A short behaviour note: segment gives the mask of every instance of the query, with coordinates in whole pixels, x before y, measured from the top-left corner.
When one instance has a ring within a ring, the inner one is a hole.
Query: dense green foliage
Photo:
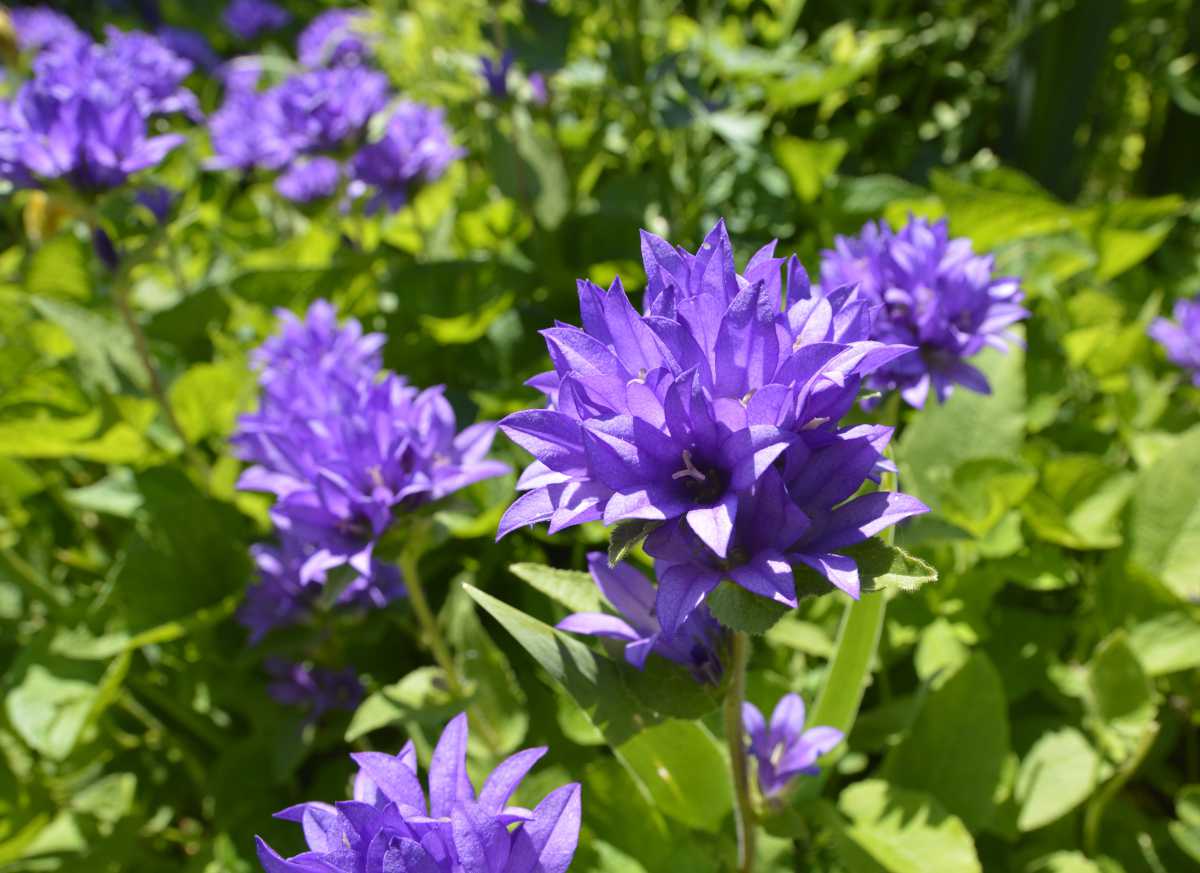
[[[251,648],[233,615],[253,574],[246,549],[269,532],[266,499],[233,490],[240,466],[226,444],[237,415],[256,402],[248,352],[274,329],[273,307],[300,310],[320,296],[388,336],[385,363],[418,385],[445,383],[461,424],[536,405],[523,380],[546,367],[539,328],[577,318],[576,277],[642,289],[637,230],[643,226],[690,247],[723,215],[741,253],[777,237],[815,272],[818,250],[871,218],[944,217],[1027,289],[1026,349],[982,358],[994,391],[904,412],[895,451],[902,485],[935,510],[896,534],[913,559],[878,571],[891,600],[861,714],[838,760],[763,820],[759,870],[915,873],[1171,873],[1200,867],[1200,397],[1144,333],[1151,318],[1200,289],[1200,176],[1194,166],[1200,96],[1194,65],[1200,5],[1180,0],[1021,2],[552,0],[547,6],[484,0],[377,0],[381,65],[403,93],[444,107],[468,156],[400,213],[376,219],[287,205],[264,180],[201,170],[209,146],[202,127],[153,176],[182,193],[174,220],[162,229],[125,193],[106,200],[104,218],[142,259],[113,275],[95,258],[76,204],[28,190],[5,198],[0,220],[0,871],[254,871],[252,834],[297,850],[295,829],[269,815],[299,800],[344,798],[352,749],[396,750],[411,735],[423,757],[449,715],[470,706],[480,772],[523,744],[552,747],[523,790],[532,798],[569,779],[583,782],[584,830],[574,870],[619,873],[731,870],[735,844],[719,697],[653,660],[644,675],[547,626],[595,599],[582,556],[608,542],[600,526],[492,538],[516,478],[480,482],[433,512],[419,569],[467,685],[455,697],[423,648],[407,602],[354,619],[332,611]],[[748,696],[766,711],[789,689],[812,701],[824,684],[846,597],[812,597],[754,640]],[[371,693],[357,711],[311,718],[268,697],[263,660],[274,654],[357,668]],[[551,102],[487,100],[477,64],[502,41],[522,70],[548,74]],[[115,304],[114,283],[126,281],[179,432],[165,418],[143,359]],[[228,44],[206,8],[164,2],[166,18]],[[138,21],[78,3],[81,25]],[[199,75],[190,83],[211,110],[221,86]],[[494,453],[519,469],[528,458],[501,438]],[[927,567],[940,578],[906,593]],[[320,6],[292,3],[301,20]]]

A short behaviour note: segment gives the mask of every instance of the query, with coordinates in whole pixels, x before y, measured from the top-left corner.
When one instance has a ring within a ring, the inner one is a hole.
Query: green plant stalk
[[[875,655],[884,624],[886,601],[883,591],[863,595],[847,607],[839,632],[834,656],[826,682],[809,719],[809,724],[833,727],[848,735],[854,724],[865,690],[871,662]]]
[[[730,662],[730,680],[724,704],[724,718],[734,792],[734,805],[739,873],[749,873],[753,869],[756,842],[755,817],[750,787],[748,763],[743,736],[742,707],[745,697],[745,679],[750,646],[749,634],[737,630],[732,636]]]
[[[448,689],[455,697],[463,697],[463,684],[459,675],[457,665],[448,648],[422,587],[418,569],[419,554],[413,549],[405,548],[399,557],[404,583],[409,601],[417,618],[420,629],[420,641],[430,652],[445,675]]]
[[[1152,748],[1159,733],[1159,724],[1153,721],[1144,732],[1137,746],[1124,764],[1087,806],[1084,819],[1084,850],[1089,857],[1096,857],[1099,837],[1099,831],[1105,811],[1110,801],[1116,796],[1138,769]]]

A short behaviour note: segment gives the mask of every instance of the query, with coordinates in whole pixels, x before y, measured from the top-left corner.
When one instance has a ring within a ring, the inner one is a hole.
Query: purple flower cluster
[[[294,663],[278,658],[268,658],[264,665],[272,679],[267,689],[272,698],[284,705],[302,707],[308,710],[308,720],[315,721],[330,710],[354,710],[364,697],[364,689],[352,667],[334,671],[304,663]]]
[[[291,15],[283,8],[270,0],[230,0],[222,15],[222,21],[229,30],[241,40],[249,41],[266,32],[277,30],[287,25],[291,19]]]
[[[8,11],[18,44],[22,51],[34,52],[61,43],[89,42],[88,37],[78,29],[72,20],[63,14],[44,6],[35,7],[16,7]]]
[[[248,171],[256,168],[279,173],[274,184],[280,195],[296,203],[308,203],[334,196],[344,187],[350,198],[369,197],[367,208],[372,211],[384,206],[395,210],[407,202],[415,186],[438,179],[463,151],[454,146],[442,110],[406,101],[395,103],[381,139],[367,142],[367,128],[373,117],[389,107],[394,99],[386,76],[363,65],[369,46],[360,29],[365,12],[335,8],[315,18],[299,37],[297,49],[301,63],[307,68],[264,90],[258,91],[259,67],[249,59],[236,59],[225,68],[226,99],[210,120],[209,130],[214,152],[209,168]]]
[[[988,346],[1004,351],[1018,339],[1006,330],[1029,314],[1020,304],[1023,296],[1016,278],[993,276],[994,257],[974,255],[969,238],[950,238],[945,220],[933,224],[913,216],[900,232],[892,232],[886,225],[867,222],[858,238],[836,237],[834,249],[822,251],[821,280],[826,289],[852,284],[879,307],[872,336],[883,342],[914,346],[917,352],[897,359],[874,373],[868,384],[883,391],[899,391],[906,402],[920,409],[932,389],[939,402],[944,402],[956,384],[984,394],[991,392],[983,373],[966,361]]]
[[[750,703],[742,703],[743,726],[749,739],[749,754],[757,764],[758,781],[761,793],[766,798],[772,798],[783,792],[791,781],[798,775],[816,775],[819,771],[816,763],[818,758],[835,748],[844,738],[844,733],[832,727],[812,727],[805,731],[806,707],[798,694],[790,693],[781,698],[773,711],[769,726],[758,708]]]
[[[418,391],[395,374],[381,369],[382,335],[365,333],[354,319],[339,326],[333,305],[317,300],[302,320],[282,311],[282,329],[259,348],[254,357],[262,392],[258,412],[242,416],[232,442],[239,456],[252,464],[239,479],[239,488],[273,494],[277,499],[270,515],[279,535],[280,546],[259,546],[254,553],[261,580],[248,594],[240,618],[257,640],[272,628],[302,620],[325,590],[331,573],[343,575],[336,599],[339,604],[364,607],[383,606],[404,592],[396,569],[383,566],[372,556],[376,543],[392,524],[394,514],[434,501],[475,482],[507,472],[505,465],[486,459],[496,426],[486,421],[457,432],[454,414],[439,387]]]
[[[572,783],[551,791],[532,811],[508,804],[523,779],[547,750],[537,747],[516,753],[494,768],[477,795],[466,771],[468,728],[465,713],[450,720],[434,750],[428,773],[428,796],[418,779],[416,755],[411,741],[395,756],[371,751],[351,755],[359,770],[354,782],[353,800],[335,803],[307,802],[280,811],[275,817],[301,824],[309,850],[286,860],[258,837],[257,854],[265,873],[563,873],[569,868],[577,846],[581,819],[581,786]]]
[[[1169,360],[1176,365],[1190,372],[1193,385],[1200,388],[1200,296],[1194,299],[1177,301],[1173,309],[1174,321],[1161,317],[1154,320],[1149,327],[1148,334],[1163,347]]]
[[[620,614],[616,616],[605,613],[575,613],[556,625],[561,630],[614,639],[625,643],[624,654],[629,664],[641,669],[652,652],[688,668],[699,681],[718,685],[723,672],[721,656],[724,641],[721,627],[703,604],[691,613],[673,633],[664,633],[655,612],[655,589],[644,575],[628,564],[609,567],[605,554],[594,552],[587,555],[590,574],[607,601]]]
[[[530,381],[548,397],[548,408],[514,413],[500,423],[507,436],[536,456],[517,484],[525,493],[504,514],[498,534],[547,520],[552,532],[591,520],[610,525],[629,520],[660,522],[645,543],[659,579],[654,612],[663,631],[674,635],[724,578],[756,594],[795,607],[798,599],[791,566],[805,564],[854,597],[860,590],[858,567],[843,550],[926,508],[910,496],[880,491],[854,496],[882,465],[892,428],[866,425],[840,429],[837,422],[852,407],[864,378],[912,350],[911,346],[870,340],[874,305],[853,287],[815,293],[797,258],[775,258],[773,243],[758,251],[739,275],[724,223],[717,223],[695,255],[644,232],[641,251],[648,281],[643,314],[633,308],[618,279],[607,291],[586,280],[578,283],[583,328],[562,324],[543,331],[554,369]]]
[[[13,99],[0,102],[0,178],[20,187],[61,179],[82,190],[93,191],[120,186],[131,174],[157,165],[184,140],[180,134],[148,135],[148,125],[153,115],[182,112],[198,117],[196,96],[182,85],[194,65],[168,48],[157,37],[135,31],[107,30],[105,43],[97,44],[73,29],[69,21],[45,9],[33,9],[18,17],[18,33],[24,32],[23,43],[42,48],[32,64],[33,77],[21,85]]]

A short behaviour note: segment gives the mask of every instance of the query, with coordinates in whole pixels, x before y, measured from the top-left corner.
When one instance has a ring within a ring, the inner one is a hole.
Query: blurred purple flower
[[[159,224],[166,224],[169,219],[175,200],[175,192],[164,186],[159,185],[140,189],[136,195],[135,201],[150,211]]]
[[[876,473],[882,446],[863,453],[859,430],[838,430],[837,422],[853,405],[863,377],[912,350],[910,346],[868,341],[872,309],[852,288],[815,295],[798,260],[773,257],[774,243],[754,254],[742,276],[735,271],[732,247],[723,223],[717,224],[694,255],[643,232],[643,260],[648,279],[644,316],[635,312],[618,280],[607,292],[587,280],[578,283],[583,329],[563,324],[543,331],[554,369],[529,383],[548,395],[550,408],[513,413],[500,423],[502,431],[536,457],[517,483],[523,493],[500,521],[499,536],[526,524],[549,521],[551,532],[595,519],[609,525],[628,519],[665,522],[656,534],[658,589],[656,614],[665,632],[674,633],[723,577],[716,567],[745,567],[733,580],[752,591],[795,605],[788,555],[811,564],[834,584],[857,595],[858,578],[854,560],[835,551],[927,508],[909,496],[880,494],[836,507]],[[812,485],[803,470],[817,455],[830,462],[823,488]],[[768,519],[787,523],[768,532],[755,527]],[[828,446],[854,440],[854,448],[829,454]]]
[[[307,67],[358,65],[368,53],[366,38],[358,29],[368,14],[362,10],[337,8],[328,10],[315,17],[301,33],[297,43],[297,53],[300,63]]]
[[[614,639],[625,642],[625,659],[634,666],[642,670],[649,655],[655,653],[690,669],[698,681],[719,684],[723,671],[721,656],[724,642],[721,627],[704,606],[698,608],[671,634],[664,633],[655,614],[655,589],[643,574],[628,564],[609,567],[606,556],[598,551],[587,555],[589,572],[607,601],[619,613],[615,616],[607,613],[575,613],[558,623],[559,630]]]
[[[540,72],[533,72],[528,77],[528,81],[531,91],[531,98],[533,103],[539,106],[544,106],[549,101],[549,90],[547,81],[545,75]]]
[[[1154,319],[1148,329],[1148,335],[1163,347],[1169,360],[1176,365],[1190,372],[1193,384],[1200,388],[1200,296],[1191,300],[1180,300],[1175,303],[1173,311],[1174,321],[1161,317]]]
[[[189,61],[197,67],[211,73],[219,67],[221,59],[212,48],[206,37],[197,31],[169,26],[161,26],[156,31],[156,35],[163,45],[180,57]]]
[[[743,703],[743,726],[749,739],[749,754],[757,763],[758,781],[762,795],[766,798],[772,798],[783,792],[791,781],[798,775],[815,775],[820,772],[816,764],[819,757],[834,749],[844,738],[844,733],[832,727],[813,727],[805,730],[806,711],[803,701],[798,694],[790,693],[780,699],[773,712],[769,726],[761,713],[752,703]]]
[[[332,158],[319,156],[311,158],[300,158],[294,161],[289,168],[275,179],[275,187],[280,195],[293,202],[306,203],[329,197],[337,191],[341,177],[341,168],[338,162]]]
[[[981,393],[991,393],[984,374],[966,361],[988,346],[1004,351],[1018,339],[1006,330],[1030,314],[1020,305],[1023,295],[1015,278],[993,278],[994,257],[974,255],[968,238],[950,239],[945,220],[932,224],[912,216],[906,226],[896,234],[884,225],[868,222],[858,238],[836,237],[834,249],[822,251],[822,285],[827,289],[854,284],[879,307],[872,336],[882,342],[907,344],[917,348],[917,352],[894,361],[873,375],[870,385],[884,391],[898,390],[906,402],[920,409],[932,389],[939,402],[944,402],[956,384]]]
[[[428,796],[417,777],[416,753],[410,741],[396,756],[375,752],[356,753],[351,756],[360,769],[354,783],[354,800],[331,804],[316,802],[303,803],[276,813],[276,818],[301,823],[309,851],[285,860],[260,838],[256,838],[259,861],[267,873],[336,873],[343,870],[379,873],[566,873],[576,850],[581,820],[580,785],[568,784],[552,791],[532,810],[507,805],[512,794],[547,749],[535,748],[518,752],[501,763],[491,772],[477,796],[466,771],[467,719],[464,713],[449,721],[434,750],[428,773]]]
[[[364,697],[364,689],[353,668],[347,667],[340,670],[334,670],[318,667],[305,663],[294,663],[278,657],[265,659],[264,667],[273,680],[268,684],[268,692],[273,699],[282,704],[307,709],[309,721],[315,721],[330,710],[342,710],[353,711]]]
[[[511,52],[505,50],[499,61],[495,61],[490,57],[485,55],[480,58],[481,64],[481,72],[491,97],[500,100],[507,98],[508,94],[507,79],[513,63],[513,57]]]
[[[278,498],[270,514],[285,548],[271,563],[244,623],[254,628],[271,626],[270,591],[287,592],[278,598],[298,605],[285,608],[281,623],[305,614],[304,591],[323,586],[328,574],[336,570],[355,577],[338,602],[383,605],[398,592],[390,579],[379,580],[379,565],[372,555],[377,541],[391,525],[395,512],[412,510],[480,480],[504,474],[509,468],[486,457],[496,428],[492,422],[479,422],[457,433],[455,417],[439,386],[419,392],[395,374],[379,370],[380,335],[364,335],[355,320],[339,327],[333,306],[324,301],[314,303],[303,321],[285,312],[280,334],[267,340],[254,356],[260,372],[261,398],[259,411],[241,417],[232,441],[237,456],[251,463],[238,482],[240,489],[272,493]]]
[[[63,43],[90,42],[89,38],[77,28],[73,21],[65,15],[45,6],[15,7],[8,11],[19,47],[24,51],[37,51],[52,45]]]
[[[375,193],[368,205],[369,212],[384,208],[394,212],[407,202],[415,185],[436,180],[443,175],[450,164],[464,154],[464,150],[453,145],[442,109],[404,100],[397,106],[381,139],[360,149],[352,160],[353,177],[363,184],[374,187]]]
[[[234,35],[243,40],[250,41],[265,32],[281,29],[291,21],[291,15],[285,9],[269,0],[230,0],[222,14],[222,20],[225,25]]]

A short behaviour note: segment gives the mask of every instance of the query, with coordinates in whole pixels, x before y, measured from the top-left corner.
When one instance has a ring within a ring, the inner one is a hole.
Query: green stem
[[[847,607],[839,632],[835,653],[826,682],[810,718],[810,724],[834,727],[848,735],[855,721],[865,690],[871,663],[883,630],[886,600],[882,591],[863,595]]]
[[[742,707],[745,697],[745,682],[750,643],[748,634],[737,630],[732,637],[730,664],[731,677],[724,705],[725,732],[728,745],[735,803],[734,809],[738,852],[738,873],[751,873],[754,864],[756,835],[755,818],[750,788],[748,763],[743,736]]]
[[[1084,820],[1084,848],[1087,856],[1096,857],[1100,827],[1106,807],[1109,803],[1135,773],[1151,750],[1159,732],[1159,724],[1151,723],[1143,734],[1138,745],[1122,767],[1094,798],[1087,808]]]
[[[420,641],[430,652],[445,675],[448,689],[454,697],[463,697],[463,684],[459,676],[457,666],[440,631],[436,618],[423,591],[418,570],[419,556],[411,549],[405,549],[399,557],[406,591],[421,630]]]

